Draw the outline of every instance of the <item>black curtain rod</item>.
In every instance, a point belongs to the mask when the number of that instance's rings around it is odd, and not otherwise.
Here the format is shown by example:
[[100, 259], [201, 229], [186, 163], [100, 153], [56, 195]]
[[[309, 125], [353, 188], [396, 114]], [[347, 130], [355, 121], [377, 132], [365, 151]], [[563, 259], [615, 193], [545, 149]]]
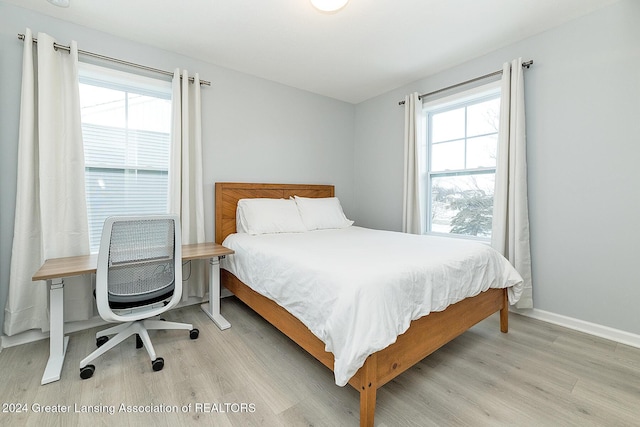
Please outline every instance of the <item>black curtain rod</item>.
[[[455, 88], [471, 83], [491, 77], [502, 74], [503, 70], [501, 70], [486, 74], [482, 76], [478, 77], [456, 84], [428, 93], [419, 95], [419, 99], [446, 91]], [[528, 69], [533, 63], [533, 59], [522, 63], [522, 67], [526, 68]], [[404, 105], [405, 101], [404, 100], [397, 103], [400, 105]]]
[[[119, 64], [152, 72], [169, 76], [173, 76], [174, 72], [167, 71], [146, 66], [114, 58], [91, 52], [78, 49], [78, 54], [80, 54], [102, 60], [112, 62]], [[71, 47], [63, 45], [54, 42], [54, 48], [64, 50], [69, 52]], [[204, 80], [200, 80], [200, 84], [203, 85], [210, 86], [211, 82]], [[22, 34], [18, 34], [18, 39], [24, 41], [26, 35]], [[189, 82], [194, 83], [194, 77], [189, 77]], [[33, 43], [37, 43], [37, 39], [33, 37]]]

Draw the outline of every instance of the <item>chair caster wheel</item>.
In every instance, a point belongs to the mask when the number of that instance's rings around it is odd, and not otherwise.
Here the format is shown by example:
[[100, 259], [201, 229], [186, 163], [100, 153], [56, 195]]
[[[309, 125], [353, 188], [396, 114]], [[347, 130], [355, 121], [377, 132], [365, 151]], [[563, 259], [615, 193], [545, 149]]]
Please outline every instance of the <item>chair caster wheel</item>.
[[190, 338], [193, 340], [197, 339], [199, 336], [199, 330], [195, 328], [190, 331]]
[[101, 336], [96, 339], [96, 346], [99, 347], [105, 344], [109, 339], [109, 337], [107, 336]]
[[152, 361], [152, 365], [153, 371], [159, 371], [163, 369], [164, 365], [164, 360], [162, 357], [158, 357], [156, 360]]
[[80, 377], [83, 379], [87, 379], [92, 377], [95, 371], [95, 366], [90, 364], [82, 368], [80, 368]]
[[138, 334], [136, 334], [136, 349], [139, 349], [143, 347], [143, 345], [144, 345], [142, 340]]

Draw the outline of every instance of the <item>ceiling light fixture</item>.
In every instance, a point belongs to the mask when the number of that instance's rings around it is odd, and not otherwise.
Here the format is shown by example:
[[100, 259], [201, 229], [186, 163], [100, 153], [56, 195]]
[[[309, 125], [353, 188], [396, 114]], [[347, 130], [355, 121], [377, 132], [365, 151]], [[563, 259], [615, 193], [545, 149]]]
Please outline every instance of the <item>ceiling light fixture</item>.
[[46, 0], [50, 3], [56, 6], [61, 7], [69, 7], [70, 0]]
[[310, 0], [313, 6], [317, 9], [323, 12], [330, 12], [328, 13], [336, 12], [346, 6], [349, 0]]

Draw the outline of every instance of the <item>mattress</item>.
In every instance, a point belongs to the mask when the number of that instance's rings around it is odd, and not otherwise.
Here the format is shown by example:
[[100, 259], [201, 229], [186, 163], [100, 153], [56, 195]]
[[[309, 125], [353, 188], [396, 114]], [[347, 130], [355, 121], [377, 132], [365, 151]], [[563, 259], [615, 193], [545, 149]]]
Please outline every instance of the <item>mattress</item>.
[[492, 288], [508, 288], [509, 303], [514, 304], [522, 294], [522, 278], [503, 256], [486, 244], [462, 239], [418, 235], [369, 229], [353, 226], [343, 229], [321, 230], [299, 233], [284, 233], [253, 235], [242, 233], [230, 234], [222, 244], [236, 252], [221, 261], [221, 266], [257, 292], [274, 301], [296, 317], [325, 344], [325, 350], [334, 354], [335, 383], [343, 387], [363, 364], [368, 356], [394, 343], [397, 337], [408, 329], [411, 321]]

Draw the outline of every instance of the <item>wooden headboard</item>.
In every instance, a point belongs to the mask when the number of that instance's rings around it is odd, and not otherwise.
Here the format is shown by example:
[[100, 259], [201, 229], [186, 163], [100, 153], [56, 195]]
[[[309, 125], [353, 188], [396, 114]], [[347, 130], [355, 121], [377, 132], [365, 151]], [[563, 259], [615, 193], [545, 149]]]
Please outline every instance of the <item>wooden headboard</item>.
[[335, 190], [333, 185], [299, 184], [276, 184], [254, 183], [215, 183], [215, 243], [221, 243], [228, 235], [236, 232], [236, 211], [238, 200], [249, 198], [288, 198], [295, 195], [302, 197], [335, 197]]

